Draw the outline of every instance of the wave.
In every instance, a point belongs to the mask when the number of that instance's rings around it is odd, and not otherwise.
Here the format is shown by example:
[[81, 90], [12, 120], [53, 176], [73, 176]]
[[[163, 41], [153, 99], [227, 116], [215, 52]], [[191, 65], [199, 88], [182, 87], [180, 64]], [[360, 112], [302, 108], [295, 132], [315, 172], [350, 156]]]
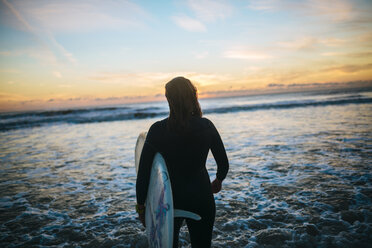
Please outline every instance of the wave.
[[1, 119], [8, 118], [32, 117], [39, 116], [43, 117], [54, 116], [61, 116], [75, 114], [82, 114], [96, 112], [112, 111], [119, 110], [124, 110], [129, 108], [127, 107], [107, 107], [105, 108], [96, 108], [76, 109], [65, 109], [59, 110], [39, 111], [26, 112], [16, 113], [8, 113], [0, 115]]
[[[18, 113], [9, 113], [0, 115], [0, 132], [15, 129], [32, 127], [36, 127], [53, 124], [61, 124], [65, 123], [70, 124], [93, 123], [100, 122], [121, 121], [138, 119], [153, 118], [167, 115], [169, 111], [164, 111], [164, 108], [154, 107], [135, 108], [131, 107], [106, 107], [107, 108], [72, 109], [49, 111], [38, 111]], [[372, 98], [368, 97], [363, 97], [359, 95], [352, 95], [345, 98], [331, 98], [320, 100], [309, 100], [283, 101], [261, 104], [235, 105], [225, 107], [211, 108], [204, 109], [204, 114], [235, 113], [233, 112], [284, 109], [307, 107], [314, 107], [335, 105], [358, 104], [367, 104], [372, 103]]]
[[[7, 115], [8, 120], [4, 120], [2, 115], [2, 120], [0, 123], [0, 131], [7, 131], [12, 129], [16, 129], [30, 127], [36, 127], [45, 125], [50, 124], [61, 124], [65, 123], [72, 124], [77, 124], [90, 123], [101, 122], [120, 121], [138, 119], [152, 118], [158, 116], [165, 115], [169, 112], [147, 112], [145, 108], [144, 110], [137, 110], [125, 113], [106, 110], [109, 113], [104, 113], [103, 110], [98, 110], [98, 112], [79, 110], [70, 112], [70, 111], [54, 111], [46, 113], [36, 113], [34, 114], [30, 113], [24, 114], [26, 113], [19, 114]], [[90, 115], [85, 115], [82, 113], [95, 113]], [[60, 112], [60, 114], [55, 113]]]
[[286, 109], [304, 107], [312, 107], [323, 106], [336, 105], [357, 104], [372, 103], [372, 98], [352, 98], [348, 99], [337, 100], [317, 101], [311, 101], [313, 100], [306, 101], [301, 101], [281, 102], [262, 104], [251, 105], [237, 106], [226, 107], [220, 108], [208, 109], [203, 113], [227, 113], [231, 112], [250, 111], [262, 110], [277, 109]]

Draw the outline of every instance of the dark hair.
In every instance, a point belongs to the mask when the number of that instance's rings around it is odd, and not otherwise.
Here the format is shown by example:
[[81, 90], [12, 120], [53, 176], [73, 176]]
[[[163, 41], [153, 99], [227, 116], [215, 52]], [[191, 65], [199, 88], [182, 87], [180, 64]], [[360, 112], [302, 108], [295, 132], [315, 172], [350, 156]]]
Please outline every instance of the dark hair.
[[166, 97], [170, 108], [170, 112], [168, 120], [168, 125], [171, 130], [181, 133], [187, 133], [190, 119], [194, 116], [198, 117], [202, 117], [202, 112], [198, 100], [196, 87], [191, 83], [191, 81], [183, 77], [176, 77], [170, 81], [165, 85], [166, 93]]

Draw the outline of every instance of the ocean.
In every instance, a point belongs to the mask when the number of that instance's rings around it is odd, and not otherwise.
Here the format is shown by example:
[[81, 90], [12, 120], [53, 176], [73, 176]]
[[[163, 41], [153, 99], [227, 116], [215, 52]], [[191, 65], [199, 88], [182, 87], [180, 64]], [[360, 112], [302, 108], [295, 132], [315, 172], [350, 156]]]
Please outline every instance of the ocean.
[[[217, 210], [212, 247], [372, 247], [372, 90], [332, 90], [326, 91], [249, 96], [200, 100], [204, 116], [212, 121], [219, 131], [225, 145], [230, 164], [230, 170], [223, 184], [223, 190], [215, 196]], [[146, 130], [156, 121], [167, 117], [168, 107], [167, 102], [156, 102], [105, 107], [6, 113], [0, 115], [0, 247], [147, 247], [146, 235], [135, 213], [135, 190], [136, 174], [134, 166], [134, 148], [138, 134]], [[180, 247], [190, 247], [187, 230], [184, 225], [180, 235]], [[206, 164], [212, 180], [215, 176], [216, 166], [211, 153]]]

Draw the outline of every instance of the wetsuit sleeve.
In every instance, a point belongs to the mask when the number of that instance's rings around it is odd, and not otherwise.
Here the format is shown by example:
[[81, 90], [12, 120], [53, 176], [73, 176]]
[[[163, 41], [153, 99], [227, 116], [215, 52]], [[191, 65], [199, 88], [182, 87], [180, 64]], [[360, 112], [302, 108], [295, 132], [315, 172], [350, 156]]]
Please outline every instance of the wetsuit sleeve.
[[143, 148], [140, 158], [139, 167], [136, 183], [136, 193], [137, 203], [143, 205], [145, 202], [147, 195], [148, 187], [150, 179], [151, 170], [153, 159], [155, 155], [156, 152], [152, 144], [155, 135], [154, 126], [154, 124], [149, 130]]
[[211, 121], [210, 123], [212, 131], [211, 148], [211, 150], [217, 164], [217, 171], [216, 176], [219, 180], [223, 181], [225, 178], [229, 169], [229, 164], [226, 152], [221, 138], [217, 130]]

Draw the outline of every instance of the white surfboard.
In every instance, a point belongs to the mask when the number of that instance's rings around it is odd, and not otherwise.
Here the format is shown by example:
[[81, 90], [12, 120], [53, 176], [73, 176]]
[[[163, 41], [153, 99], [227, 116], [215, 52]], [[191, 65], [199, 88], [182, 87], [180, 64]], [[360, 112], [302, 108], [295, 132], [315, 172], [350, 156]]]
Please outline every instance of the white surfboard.
[[135, 163], [136, 173], [138, 173], [140, 158], [145, 141], [146, 140], [147, 132], [143, 132], [141, 133], [140, 133], [137, 139], [135, 150]]
[[152, 166], [149, 186], [146, 201], [146, 229], [149, 243], [149, 247], [172, 247], [173, 243], [173, 234], [174, 216], [172, 192], [170, 180], [164, 159], [158, 152], [154, 158]]
[[[200, 216], [194, 213], [188, 211], [173, 209], [173, 200], [170, 180], [165, 161], [164, 160], [160, 153], [156, 153], [152, 165], [148, 190], [146, 201], [146, 212], [145, 214], [147, 238], [148, 236], [149, 247], [172, 247], [173, 243], [173, 233], [174, 217], [179, 217], [190, 218], [196, 220], [201, 220]], [[147, 133], [143, 132], [138, 137], [135, 150], [135, 161], [136, 171], [138, 174], [139, 163], [141, 154], [146, 138]]]

